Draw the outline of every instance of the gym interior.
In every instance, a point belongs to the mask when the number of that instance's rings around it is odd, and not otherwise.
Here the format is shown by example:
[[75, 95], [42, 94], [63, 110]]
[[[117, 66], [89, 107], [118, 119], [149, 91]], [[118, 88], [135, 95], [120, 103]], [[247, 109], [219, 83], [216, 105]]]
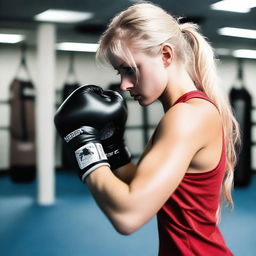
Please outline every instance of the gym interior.
[[[113, 69], [95, 61], [95, 53], [99, 37], [112, 17], [121, 10], [139, 1], [95, 1], [41, 1], [26, 0], [21, 3], [16, 0], [10, 1], [2, 0], [0, 11], [0, 199], [0, 255], [9, 256], [47, 255], [78, 256], [86, 255], [91, 256], [113, 255], [118, 256], [157, 256], [158, 240], [156, 218], [151, 219], [147, 224], [131, 235], [125, 236], [117, 233], [97, 205], [86, 185], [80, 182], [73, 163], [61, 138], [57, 133], [53, 122], [55, 111], [69, 94], [81, 85], [94, 84], [107, 89], [117, 89], [121, 79]], [[255, 204], [256, 196], [256, 65], [256, 3], [251, 2], [246, 10], [247, 2], [236, 0], [232, 6], [222, 9], [216, 4], [229, 1], [179, 0], [181, 1], [152, 1], [178, 16], [183, 16], [186, 20], [198, 23], [216, 51], [217, 68], [223, 93], [227, 95], [240, 125], [243, 143], [235, 173], [233, 194], [234, 208], [230, 209], [223, 204], [220, 226], [226, 241], [233, 253], [238, 256], [254, 256], [256, 252], [256, 208]], [[146, 107], [142, 107], [127, 94], [123, 93], [127, 103], [129, 113], [126, 128], [125, 137], [132, 154], [133, 161], [137, 162], [163, 113], [162, 105], [158, 101]], [[63, 16], [64, 20], [41, 21], [38, 14], [49, 9], [75, 11], [84, 14], [82, 21], [69, 21]], [[230, 35], [220, 32], [222, 27], [236, 27], [235, 34]], [[16, 36], [13, 41], [6, 40], [9, 35]], [[74, 43], [69, 45], [65, 41]]]

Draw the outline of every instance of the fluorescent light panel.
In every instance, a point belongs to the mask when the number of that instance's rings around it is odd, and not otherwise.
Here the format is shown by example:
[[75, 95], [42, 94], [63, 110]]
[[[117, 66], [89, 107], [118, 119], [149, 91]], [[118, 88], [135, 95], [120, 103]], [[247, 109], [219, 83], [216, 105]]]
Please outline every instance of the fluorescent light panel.
[[17, 34], [0, 34], [0, 43], [10, 43], [12, 44], [17, 43], [23, 41], [25, 37], [23, 35]]
[[225, 56], [230, 56], [232, 52], [231, 51], [230, 49], [222, 48], [216, 48], [215, 51], [218, 55]]
[[87, 12], [82, 12], [63, 10], [50, 9], [46, 11], [39, 14], [34, 17], [35, 20], [40, 21], [48, 22], [67, 23], [74, 23], [81, 22], [81, 21], [89, 19], [93, 17], [93, 13]]
[[90, 52], [96, 52], [98, 48], [99, 45], [98, 44], [90, 43], [78, 43], [68, 42], [65, 42], [57, 44], [57, 48], [58, 50], [69, 51], [73, 51]]
[[211, 8], [211, 9], [224, 11], [237, 12], [242, 13], [246, 13], [250, 12], [251, 8], [252, 8], [256, 7], [256, 0], [242, 0], [244, 1], [238, 0], [225, 0], [214, 3], [210, 6]]
[[216, 48], [215, 50], [218, 55], [225, 56], [232, 56], [237, 58], [241, 58], [256, 59], [256, 50], [246, 49], [242, 49], [232, 50], [225, 48]]
[[222, 28], [218, 29], [218, 33], [221, 35], [237, 37], [248, 38], [252, 39], [256, 39], [256, 30], [245, 29], [239, 28], [227, 27]]
[[243, 49], [240, 49], [233, 51], [232, 55], [235, 57], [242, 58], [256, 59], [256, 50]]

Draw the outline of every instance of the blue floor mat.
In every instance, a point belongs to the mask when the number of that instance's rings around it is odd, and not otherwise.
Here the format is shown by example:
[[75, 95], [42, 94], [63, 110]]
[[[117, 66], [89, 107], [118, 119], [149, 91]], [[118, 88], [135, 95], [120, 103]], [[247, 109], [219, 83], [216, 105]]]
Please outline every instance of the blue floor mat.
[[[0, 256], [28, 256], [32, 255], [43, 256], [103, 256], [107, 255], [116, 256], [157, 256], [158, 243], [156, 219], [154, 218], [142, 228], [133, 234], [128, 236], [124, 236], [117, 233], [113, 228], [103, 213], [101, 212], [84, 184], [80, 183], [76, 175], [69, 172], [56, 172], [56, 203], [52, 206], [39, 206], [36, 202], [36, 182], [29, 184], [13, 184], [7, 176], [0, 177]], [[235, 209], [231, 211], [227, 209], [223, 209], [220, 227], [227, 243], [235, 255], [240, 256], [256, 256], [256, 206], [255, 202], [256, 196], [256, 175], [253, 175], [253, 179], [249, 187], [243, 188], [236, 188], [233, 193], [235, 204]]]

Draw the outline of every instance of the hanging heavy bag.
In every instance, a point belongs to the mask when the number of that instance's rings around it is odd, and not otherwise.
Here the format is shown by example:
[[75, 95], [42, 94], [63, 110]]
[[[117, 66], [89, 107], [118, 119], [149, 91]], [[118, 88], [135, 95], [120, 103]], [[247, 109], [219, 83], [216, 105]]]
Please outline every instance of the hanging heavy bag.
[[[11, 94], [10, 103], [10, 174], [11, 180], [18, 183], [21, 182], [30, 182], [35, 179], [36, 171], [36, 157], [35, 134], [35, 91], [33, 86], [30, 81], [24, 81], [20, 79], [16, 78], [12, 83], [10, 87]], [[26, 69], [25, 63], [24, 56], [21, 62], [21, 67]]]
[[234, 177], [234, 186], [246, 186], [250, 183], [252, 171], [251, 163], [252, 155], [251, 151], [252, 139], [252, 123], [251, 118], [252, 102], [252, 98], [250, 94], [244, 87], [242, 81], [242, 74], [241, 63], [239, 63], [239, 70], [238, 81], [240, 81], [240, 88], [232, 88], [230, 92], [230, 101], [235, 115], [238, 122], [240, 126], [241, 134], [241, 141], [242, 145], [239, 151], [237, 164], [235, 168]]

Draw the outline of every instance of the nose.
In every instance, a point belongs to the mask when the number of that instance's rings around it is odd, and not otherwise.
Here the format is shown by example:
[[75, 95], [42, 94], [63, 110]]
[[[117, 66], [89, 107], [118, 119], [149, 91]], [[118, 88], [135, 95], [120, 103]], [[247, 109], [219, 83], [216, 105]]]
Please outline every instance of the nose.
[[127, 91], [131, 90], [134, 86], [134, 83], [128, 78], [122, 78], [120, 86], [120, 89], [123, 91]]

